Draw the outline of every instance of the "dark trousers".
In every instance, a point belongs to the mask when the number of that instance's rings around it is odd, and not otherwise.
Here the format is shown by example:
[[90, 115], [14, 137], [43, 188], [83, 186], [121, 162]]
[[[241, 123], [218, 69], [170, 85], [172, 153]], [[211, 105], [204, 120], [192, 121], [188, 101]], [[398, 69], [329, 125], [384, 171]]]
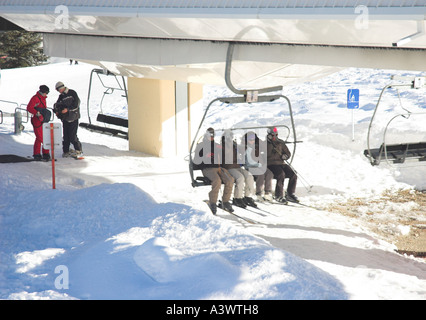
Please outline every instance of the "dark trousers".
[[78, 124], [78, 120], [71, 122], [63, 121], [63, 152], [65, 153], [69, 152], [70, 144], [71, 142], [73, 145], [75, 150], [78, 151], [82, 151], [82, 146], [77, 136]]
[[256, 195], [261, 195], [264, 190], [265, 194], [272, 192], [272, 185], [273, 173], [268, 169], [267, 168], [265, 173], [260, 175], [253, 175], [255, 179], [256, 183]]
[[268, 170], [269, 169], [273, 172], [275, 180], [277, 181], [275, 191], [275, 196], [278, 198], [283, 196], [284, 179], [288, 177], [289, 181], [287, 188], [287, 193], [290, 194], [294, 194], [296, 189], [297, 180], [297, 176], [290, 166], [284, 164], [282, 165], [272, 165], [268, 166]]

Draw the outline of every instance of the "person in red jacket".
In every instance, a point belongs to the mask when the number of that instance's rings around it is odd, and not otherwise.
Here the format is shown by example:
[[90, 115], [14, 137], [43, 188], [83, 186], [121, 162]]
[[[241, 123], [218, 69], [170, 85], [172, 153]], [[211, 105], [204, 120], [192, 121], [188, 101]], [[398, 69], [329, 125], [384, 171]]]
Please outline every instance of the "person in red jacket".
[[[49, 88], [45, 85], [41, 85], [38, 92], [32, 97], [27, 106], [27, 111], [32, 114], [31, 123], [33, 125], [34, 131], [36, 138], [34, 144], [33, 155], [34, 159], [38, 161], [45, 160], [50, 160], [50, 155], [49, 150], [42, 148], [43, 138], [43, 132], [42, 128], [43, 122], [43, 117], [38, 108], [47, 109], [46, 99], [49, 92]], [[42, 150], [42, 155], [41, 152], [41, 148]]]

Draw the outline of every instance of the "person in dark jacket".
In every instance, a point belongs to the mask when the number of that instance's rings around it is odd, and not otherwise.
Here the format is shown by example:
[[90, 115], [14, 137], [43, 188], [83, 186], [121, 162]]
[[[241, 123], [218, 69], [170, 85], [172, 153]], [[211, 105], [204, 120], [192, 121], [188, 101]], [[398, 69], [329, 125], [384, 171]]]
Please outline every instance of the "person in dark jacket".
[[[267, 158], [268, 168], [274, 173], [274, 177], [277, 181], [275, 191], [275, 199], [280, 202], [285, 203], [288, 201], [297, 202], [299, 201], [295, 194], [297, 180], [297, 176], [293, 169], [285, 162], [291, 157], [291, 153], [283, 140], [278, 138], [278, 131], [276, 127], [268, 128], [267, 137]], [[284, 181], [285, 177], [289, 179], [286, 196], [283, 193]]]
[[[43, 140], [43, 127], [42, 129], [43, 121], [43, 116], [40, 111], [42, 109], [47, 109], [46, 99], [49, 92], [49, 88], [45, 85], [41, 85], [38, 92], [31, 98], [27, 106], [27, 110], [32, 116], [31, 120], [36, 138], [34, 144], [33, 151], [33, 155], [34, 159], [38, 161], [42, 160], [50, 160], [50, 155], [49, 150], [42, 147]], [[42, 148], [42, 155], [40, 149]]]
[[[82, 146], [77, 136], [78, 126], [78, 120], [80, 117], [80, 99], [75, 91], [66, 87], [62, 82], [57, 82], [55, 88], [60, 94], [57, 101], [54, 106], [54, 111], [63, 124], [63, 157], [76, 156], [82, 156]], [[71, 142], [76, 150], [74, 152], [70, 152], [70, 146]]]
[[247, 206], [257, 207], [252, 197], [255, 193], [254, 186], [254, 179], [252, 174], [247, 170], [242, 167], [243, 162], [242, 155], [238, 151], [238, 147], [231, 130], [225, 130], [225, 131], [222, 137], [222, 146], [223, 150], [222, 157], [223, 168], [227, 169], [235, 181], [234, 192], [233, 205], [244, 208]]
[[229, 203], [232, 194], [234, 179], [226, 169], [222, 167], [222, 147], [214, 141], [214, 128], [208, 128], [204, 136], [203, 141], [198, 144], [196, 148], [193, 161], [197, 165], [201, 166], [203, 176], [207, 178], [211, 181], [211, 190], [209, 193], [209, 206], [213, 214], [216, 214], [217, 208], [217, 203], [219, 191], [223, 182], [225, 185], [222, 198], [222, 208], [227, 211], [233, 212], [234, 211], [230, 202]]

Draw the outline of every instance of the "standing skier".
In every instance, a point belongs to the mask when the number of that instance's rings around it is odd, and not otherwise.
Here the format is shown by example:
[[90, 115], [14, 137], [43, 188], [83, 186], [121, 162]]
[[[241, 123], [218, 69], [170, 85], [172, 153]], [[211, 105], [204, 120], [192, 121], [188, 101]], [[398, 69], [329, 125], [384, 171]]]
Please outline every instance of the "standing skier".
[[222, 160], [222, 147], [214, 141], [214, 128], [208, 128], [202, 141], [197, 145], [194, 156], [194, 163], [201, 166], [203, 176], [207, 178], [211, 181], [211, 190], [209, 193], [209, 206], [213, 214], [216, 214], [218, 195], [223, 181], [224, 185], [225, 185], [222, 198], [222, 208], [227, 211], [232, 212], [234, 211], [230, 202], [229, 201], [232, 194], [234, 179], [227, 170], [221, 166]]
[[45, 119], [42, 114], [43, 110], [47, 110], [46, 98], [49, 92], [49, 88], [45, 85], [41, 85], [38, 92], [31, 98], [27, 106], [27, 111], [32, 114], [31, 123], [33, 127], [36, 138], [34, 143], [33, 152], [33, 156], [36, 161], [46, 160], [50, 160], [50, 154], [48, 149], [42, 148], [42, 156], [40, 150], [42, 146], [43, 140], [43, 130], [42, 126]]
[[[291, 154], [284, 141], [278, 138], [278, 131], [276, 127], [268, 128], [267, 135], [267, 158], [268, 168], [274, 173], [274, 177], [277, 181], [275, 191], [275, 198], [278, 202], [287, 203], [287, 201], [295, 202], [299, 202], [295, 194], [295, 192], [297, 181], [297, 176], [293, 169], [285, 162], [290, 158]], [[284, 179], [289, 177], [289, 182], [287, 188], [287, 193], [285, 197], [283, 193]]]
[[[80, 157], [83, 155], [82, 150], [82, 146], [77, 136], [78, 124], [78, 120], [80, 117], [80, 112], [79, 108], [80, 104], [80, 99], [75, 91], [66, 87], [62, 82], [57, 82], [55, 88], [60, 94], [57, 101], [54, 106], [54, 111], [63, 124], [63, 157], [75, 156]], [[75, 153], [70, 151], [70, 143], [72, 143], [75, 149]]]

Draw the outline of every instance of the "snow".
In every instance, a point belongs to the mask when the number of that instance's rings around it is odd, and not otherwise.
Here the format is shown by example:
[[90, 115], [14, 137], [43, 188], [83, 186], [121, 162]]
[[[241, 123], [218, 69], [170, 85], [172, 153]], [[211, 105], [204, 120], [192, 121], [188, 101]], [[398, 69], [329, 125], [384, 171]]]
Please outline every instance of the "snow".
[[[385, 241], [369, 229], [365, 220], [313, 208], [262, 205], [270, 214], [263, 216], [247, 211], [240, 212], [261, 224], [249, 224], [223, 212], [213, 217], [203, 201], [207, 196], [208, 188], [191, 188], [186, 161], [180, 157], [163, 159], [128, 150], [127, 141], [78, 129], [86, 159], [81, 161], [59, 158], [56, 164], [56, 190], [51, 189], [51, 164], [34, 162], [0, 165], [0, 299], [362, 299], [426, 299], [426, 264], [423, 260], [397, 254], [395, 245]], [[299, 180], [297, 193], [302, 202], [316, 207], [356, 197], [377, 198], [385, 191], [426, 188], [424, 167], [372, 167], [362, 153], [366, 146], [366, 132], [378, 96], [392, 74], [413, 75], [421, 74], [387, 70], [348, 69], [318, 81], [284, 88], [283, 92], [292, 102], [299, 143], [293, 165], [306, 181]], [[67, 62], [31, 68], [3, 70], [0, 99], [26, 104], [42, 83], [52, 88], [47, 102], [50, 108], [58, 98], [53, 85], [59, 80], [78, 92], [82, 101], [82, 121], [87, 121], [86, 106], [89, 75], [93, 66], [82, 63], [70, 66]], [[206, 121], [206, 127], [225, 128], [232, 126], [281, 124], [288, 123], [288, 110], [284, 101], [275, 101], [266, 105], [214, 106]], [[13, 135], [13, 119], [5, 118], [0, 127], [0, 154], [31, 155], [34, 138], [31, 125], [27, 123], [21, 135]], [[390, 136], [425, 141], [424, 120], [394, 125]], [[374, 137], [377, 148], [380, 140], [380, 130], [401, 107], [394, 93], [386, 97]], [[346, 89], [357, 87], [361, 93], [361, 108], [354, 111], [355, 138], [352, 142], [351, 111], [346, 109]], [[418, 91], [400, 94], [404, 106], [420, 114], [425, 111], [425, 97]], [[104, 112], [126, 117], [126, 109], [119, 94], [104, 99]], [[409, 214], [418, 204], [408, 201], [379, 208], [390, 219], [397, 214]], [[212, 98], [229, 94], [225, 88], [205, 86], [204, 107]], [[95, 117], [103, 88], [95, 86], [95, 93], [91, 98]], [[410, 230], [396, 219], [392, 232], [407, 234]], [[10, 104], [0, 103], [0, 110], [11, 112], [15, 109]], [[359, 217], [366, 216], [369, 208], [359, 207]], [[304, 185], [313, 185], [310, 193]]]

